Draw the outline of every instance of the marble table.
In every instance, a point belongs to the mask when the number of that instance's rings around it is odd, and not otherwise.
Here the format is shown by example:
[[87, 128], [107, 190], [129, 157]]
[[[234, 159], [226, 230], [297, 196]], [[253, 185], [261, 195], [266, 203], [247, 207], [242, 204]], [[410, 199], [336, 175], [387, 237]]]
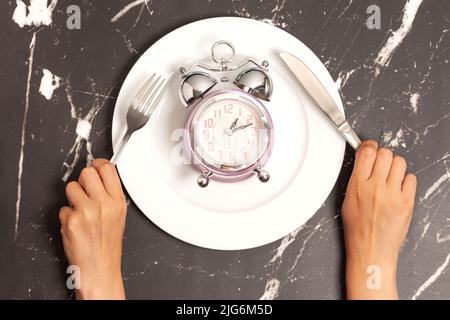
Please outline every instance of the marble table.
[[[414, 217], [399, 262], [399, 292], [402, 299], [450, 299], [450, 0], [285, 0], [249, 1], [190, 0], [48, 1], [48, 8], [38, 13], [39, 1], [27, 9], [28, 1], [1, 1], [0, 124], [0, 298], [27, 299], [64, 299], [72, 297], [65, 283], [67, 262], [64, 256], [59, 229], [58, 208], [65, 204], [64, 187], [67, 180], [74, 179], [92, 157], [111, 157], [111, 122], [115, 101], [128, 70], [146, 49], [163, 35], [186, 23], [209, 17], [231, 15], [261, 20], [284, 29], [300, 39], [318, 55], [331, 73], [342, 95], [347, 117], [363, 138], [374, 138], [407, 158], [410, 171], [418, 175], [418, 189]], [[203, 249], [181, 242], [157, 228], [129, 201], [123, 258], [123, 272], [128, 298], [257, 299], [344, 299], [344, 256], [340, 208], [353, 163], [353, 151], [347, 149], [342, 171], [332, 192], [318, 212], [303, 226], [283, 239], [253, 250], [223, 252]], [[79, 6], [81, 19], [80, 30], [70, 15], [75, 12], [71, 5]], [[377, 29], [377, 11], [371, 5], [378, 5], [380, 21]]]

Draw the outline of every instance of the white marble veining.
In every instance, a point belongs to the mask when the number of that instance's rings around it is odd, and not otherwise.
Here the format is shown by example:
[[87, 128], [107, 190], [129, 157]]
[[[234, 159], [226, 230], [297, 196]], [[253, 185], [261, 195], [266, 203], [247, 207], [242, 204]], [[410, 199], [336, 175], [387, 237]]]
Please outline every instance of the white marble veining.
[[410, 100], [411, 108], [415, 115], [416, 114], [417, 114], [419, 107], [419, 105], [420, 93], [416, 92], [411, 95]]
[[47, 100], [51, 100], [53, 96], [53, 92], [60, 86], [61, 82], [61, 78], [56, 75], [52, 74], [52, 72], [47, 69], [42, 69], [43, 75], [40, 84], [39, 91]]
[[287, 0], [276, 0], [274, 7], [270, 9], [270, 15], [265, 16], [261, 16], [253, 13], [249, 11], [247, 7], [243, 6], [241, 2], [237, 1], [231, 1], [234, 9], [234, 14], [235, 14], [241, 17], [249, 18], [261, 21], [281, 28], [285, 29], [289, 26], [286, 21], [285, 22], [286, 18], [283, 13]]
[[377, 64], [376, 73], [377, 76], [382, 68], [389, 65], [393, 55], [404, 39], [408, 35], [412, 28], [413, 23], [420, 6], [424, 0], [407, 0], [403, 10], [403, 16], [402, 21], [400, 27], [396, 30], [391, 32], [389, 37], [386, 41], [384, 45], [378, 53], [375, 62]]
[[136, 0], [126, 5], [125, 7], [112, 17], [110, 21], [113, 23], [115, 23], [116, 22], [130, 10], [139, 5], [145, 5], [149, 11], [151, 11], [149, 7], [149, 2], [152, 2], [148, 0]]
[[19, 156], [18, 167], [17, 183], [16, 204], [15, 220], [14, 233], [14, 239], [16, 240], [18, 235], [22, 195], [22, 183], [23, 167], [24, 155], [25, 141], [27, 125], [30, 100], [31, 80], [33, 68], [34, 54], [36, 42], [36, 32], [34, 32], [29, 46], [28, 69], [27, 84], [26, 88], [25, 101], [25, 106], [23, 116], [21, 132], [20, 152]]
[[448, 185], [450, 182], [450, 173], [448, 170], [440, 177], [426, 190], [424, 195], [419, 198], [422, 202], [429, 199], [431, 197], [435, 196], [443, 191], [449, 187]]
[[263, 295], [260, 298], [260, 300], [273, 300], [277, 298], [279, 294], [280, 285], [280, 281], [278, 279], [274, 279], [274, 278], [267, 281], [264, 291]]
[[21, 28], [25, 26], [39, 26], [43, 25], [48, 26], [52, 23], [52, 13], [55, 8], [57, 4], [58, 0], [51, 0], [49, 5], [47, 0], [30, 0], [30, 4], [28, 6], [21, 0], [16, 0], [16, 8], [13, 14], [12, 18], [14, 22], [18, 24]]
[[61, 179], [66, 182], [71, 175], [80, 158], [83, 146], [85, 146], [87, 152], [86, 165], [90, 165], [94, 157], [92, 150], [92, 143], [91, 138], [92, 124], [95, 118], [108, 99], [115, 99], [115, 97], [110, 96], [111, 89], [105, 94], [100, 94], [96, 92], [91, 92], [77, 91], [86, 94], [94, 95], [96, 97], [93, 102], [86, 115], [83, 116], [78, 110], [81, 109], [76, 107], [72, 94], [73, 90], [68, 80], [65, 89], [68, 104], [69, 102], [71, 119], [77, 121], [75, 130], [76, 136], [72, 145], [66, 155], [63, 165], [63, 169], [64, 173]]
[[416, 290], [411, 298], [411, 300], [415, 300], [429, 287], [437, 280], [446, 269], [448, 266], [450, 262], [450, 254], [448, 254], [444, 261], [428, 279]]

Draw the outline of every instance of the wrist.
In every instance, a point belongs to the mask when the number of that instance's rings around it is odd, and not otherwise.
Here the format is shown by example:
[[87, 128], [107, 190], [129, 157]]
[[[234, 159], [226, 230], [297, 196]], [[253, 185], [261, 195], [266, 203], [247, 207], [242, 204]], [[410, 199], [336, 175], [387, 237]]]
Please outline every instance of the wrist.
[[81, 284], [80, 288], [75, 290], [76, 298], [79, 300], [125, 300], [125, 294], [123, 282], [120, 270], [114, 274], [109, 275], [105, 276], [101, 274], [92, 276], [88, 275], [81, 278]]
[[348, 259], [346, 263], [346, 275], [347, 297], [349, 299], [398, 299], [397, 286], [397, 263], [391, 260], [361, 259]]
[[379, 246], [367, 245], [360, 246], [352, 245], [346, 243], [346, 261], [353, 265], [363, 267], [361, 266], [377, 265], [382, 266], [389, 269], [395, 269], [397, 265], [399, 249], [391, 247], [387, 247], [381, 248]]

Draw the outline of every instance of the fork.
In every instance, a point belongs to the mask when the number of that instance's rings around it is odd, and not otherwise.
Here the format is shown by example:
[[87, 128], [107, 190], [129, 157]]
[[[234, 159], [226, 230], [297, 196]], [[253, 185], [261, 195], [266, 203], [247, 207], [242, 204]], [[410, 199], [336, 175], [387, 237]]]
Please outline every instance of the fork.
[[143, 127], [147, 123], [154, 111], [161, 101], [167, 88], [167, 79], [159, 75], [152, 74], [143, 85], [131, 103], [126, 115], [127, 129], [110, 161], [114, 165], [116, 164], [125, 146], [133, 133]]

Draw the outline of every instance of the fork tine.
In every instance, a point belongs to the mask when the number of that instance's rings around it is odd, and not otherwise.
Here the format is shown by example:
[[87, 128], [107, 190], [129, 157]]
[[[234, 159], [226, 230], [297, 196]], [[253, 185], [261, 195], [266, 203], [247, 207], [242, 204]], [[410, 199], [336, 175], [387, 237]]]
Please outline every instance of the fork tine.
[[152, 81], [147, 84], [145, 92], [139, 97], [137, 101], [136, 108], [139, 112], [143, 112], [143, 111], [145, 107], [145, 102], [147, 98], [151, 93], [154, 89], [155, 85], [158, 83], [160, 76], [159, 77], [156, 73], [154, 78], [153, 76], [153, 78]]
[[160, 89], [158, 93], [156, 95], [151, 104], [146, 108], [145, 113], [145, 114], [149, 114], [153, 113], [155, 109], [159, 104], [164, 96], [165, 91], [166, 92], [168, 85], [167, 86], [169, 77], [165, 79], [163, 79], [163, 80], [159, 89]]
[[130, 107], [134, 109], [137, 109], [140, 105], [139, 103], [143, 96], [145, 96], [145, 94], [154, 79], [156, 75], [154, 73], [149, 77], [147, 78], [145, 82], [141, 87], [138, 92], [135, 96]]
[[152, 91], [146, 98], [144, 102], [144, 107], [142, 111], [145, 114], [147, 114], [148, 110], [151, 106], [153, 102], [152, 102], [158, 94], [158, 93], [164, 84], [164, 78], [160, 77], [158, 78], [158, 82], [155, 86]]
[[138, 107], [138, 111], [142, 113], [144, 110], [146, 106], [148, 99], [149, 96], [153, 94], [152, 93], [160, 80], [161, 76], [159, 75], [148, 85], [147, 89], [143, 95], [141, 96], [137, 106]]
[[146, 81], [142, 86], [138, 93], [135, 97], [132, 104], [132, 107], [137, 110], [141, 108], [142, 104], [142, 100], [147, 96], [150, 89], [154, 86], [155, 78], [157, 76], [154, 72]]
[[153, 80], [156, 75], [156, 74], [153, 73], [150, 77], [147, 78], [145, 82], [141, 87], [135, 97], [134, 100], [139, 99], [139, 97], [143, 97], [142, 96], [147, 89], [148, 84]]

